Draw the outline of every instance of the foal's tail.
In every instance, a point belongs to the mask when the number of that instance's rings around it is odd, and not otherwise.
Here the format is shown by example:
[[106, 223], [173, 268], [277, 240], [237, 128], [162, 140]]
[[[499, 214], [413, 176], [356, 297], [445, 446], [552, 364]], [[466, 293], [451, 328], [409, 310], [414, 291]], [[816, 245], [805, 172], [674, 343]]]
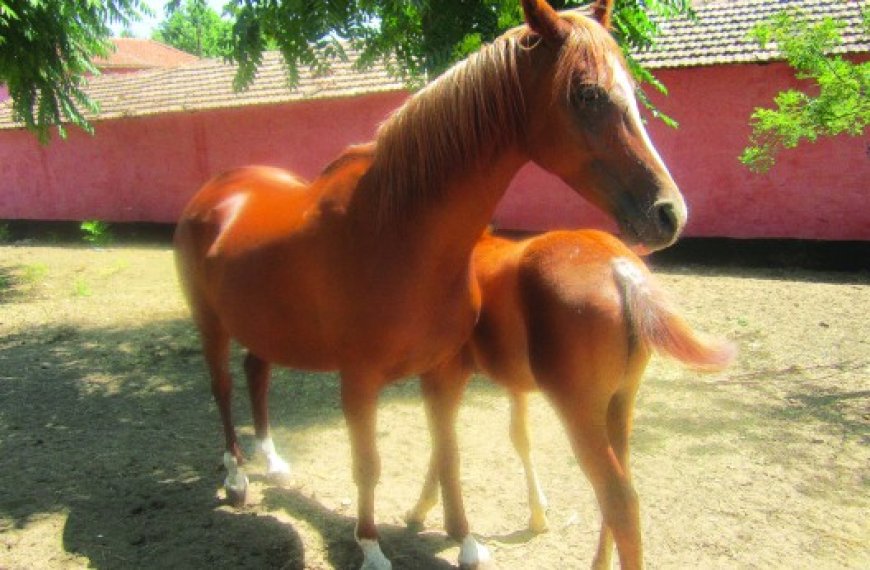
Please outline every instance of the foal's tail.
[[654, 283], [649, 275], [629, 259], [622, 257], [613, 260], [612, 265], [615, 279], [622, 294], [624, 315], [636, 340], [662, 354], [667, 355], [691, 367], [708, 371], [715, 371], [723, 369], [732, 363], [736, 355], [736, 346], [727, 340], [710, 337], [695, 332], [684, 318], [670, 305], [661, 289]]

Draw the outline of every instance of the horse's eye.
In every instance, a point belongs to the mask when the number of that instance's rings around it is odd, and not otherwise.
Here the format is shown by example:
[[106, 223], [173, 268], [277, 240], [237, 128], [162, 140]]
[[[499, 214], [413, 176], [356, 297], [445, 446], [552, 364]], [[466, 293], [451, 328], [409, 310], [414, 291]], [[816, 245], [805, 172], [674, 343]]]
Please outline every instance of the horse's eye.
[[572, 91], [571, 97], [572, 103], [576, 106], [580, 106], [584, 107], [595, 106], [606, 100], [607, 94], [605, 90], [598, 85], [590, 84], [582, 84], [575, 87]]

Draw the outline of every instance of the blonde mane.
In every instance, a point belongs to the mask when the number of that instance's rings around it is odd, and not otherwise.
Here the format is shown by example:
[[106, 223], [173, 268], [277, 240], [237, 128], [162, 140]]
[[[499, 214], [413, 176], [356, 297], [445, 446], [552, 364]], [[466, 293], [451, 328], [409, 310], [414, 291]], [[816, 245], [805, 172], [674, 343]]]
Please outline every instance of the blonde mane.
[[[526, 109], [518, 69], [518, 58], [537, 42], [536, 36], [524, 25], [506, 33], [465, 60], [458, 63], [411, 98], [382, 124], [377, 133], [375, 157], [369, 173], [370, 181], [377, 186], [378, 203], [374, 214], [380, 227], [414, 211], [442, 195], [448, 177], [471, 166], [483, 157], [496, 155], [523, 135], [526, 124]], [[590, 19], [579, 13], [566, 12], [561, 15], [572, 24], [573, 31], [566, 40], [556, 65], [556, 93], [569, 90], [577, 80], [609, 83], [606, 59], [606, 53], [619, 48], [607, 32]]]

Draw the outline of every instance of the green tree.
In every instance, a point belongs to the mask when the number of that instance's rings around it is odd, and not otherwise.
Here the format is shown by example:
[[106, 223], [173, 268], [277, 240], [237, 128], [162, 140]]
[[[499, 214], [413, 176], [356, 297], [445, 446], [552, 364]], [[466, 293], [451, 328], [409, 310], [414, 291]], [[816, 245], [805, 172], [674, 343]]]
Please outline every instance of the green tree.
[[183, 5], [171, 11], [170, 15], [160, 23], [152, 36], [154, 39], [201, 57], [212, 57], [229, 56], [231, 45], [233, 23], [229, 20], [225, 20], [207, 4], [206, 0], [186, 0]]
[[[304, 65], [321, 72], [328, 69], [330, 58], [345, 56], [339, 40], [347, 40], [362, 53], [357, 65], [365, 66], [379, 60], [395, 67], [394, 71], [405, 79], [413, 82], [427, 76], [434, 76], [508, 29], [524, 21], [519, 0], [338, 0], [315, 2], [300, 0], [229, 0], [226, 7], [236, 18], [231, 58], [239, 64], [236, 86], [242, 88], [251, 82], [261, 59], [265, 39], [272, 39], [287, 61], [291, 81], [298, 80], [298, 66]], [[680, 14], [692, 15], [691, 0], [616, 0], [613, 21], [615, 35], [624, 49], [632, 72], [636, 78], [665, 92], [664, 86], [630, 56], [630, 51], [650, 46], [659, 31], [657, 20]], [[554, 8], [563, 9], [589, 4], [590, 0], [550, 0]]]
[[0, 82], [6, 85], [12, 100], [12, 109], [14, 118], [36, 133], [43, 142], [48, 141], [51, 126], [56, 125], [61, 136], [65, 135], [64, 122], [75, 124], [89, 132], [91, 128], [81, 109], [94, 112], [97, 108], [82, 90], [85, 75], [98, 73], [91, 61], [95, 57], [109, 54], [110, 45], [107, 40], [112, 22], [127, 25], [148, 11], [141, 0], [0, 0]]
[[[379, 61], [386, 62], [394, 73], [412, 82], [435, 74], [523, 19], [519, 0], [228, 0], [224, 10], [234, 19], [229, 57], [240, 65], [235, 84], [242, 89], [252, 81], [265, 49], [279, 48], [287, 63], [290, 83], [298, 81], [298, 69], [304, 65], [319, 73], [327, 70], [332, 57], [345, 58], [342, 39], [361, 51], [360, 67]], [[95, 111], [95, 107], [82, 90], [83, 75], [95, 72], [90, 58], [107, 53], [110, 22], [127, 24], [145, 10], [141, 0], [0, 0], [0, 82], [7, 83], [14, 103], [15, 117], [47, 141], [50, 127], [56, 125], [63, 136], [62, 120], [91, 130], [81, 110]], [[649, 45], [658, 30], [654, 17], [690, 12], [691, 0], [617, 0], [614, 16], [615, 34], [626, 49]], [[629, 63], [637, 78], [663, 88], [631, 58]], [[587, 3], [574, 0], [553, 0], [552, 4], [559, 9]], [[170, 11], [180, 10], [183, 0], [171, 0], [167, 6]]]
[[[766, 172], [774, 165], [777, 152], [794, 147], [803, 141], [814, 142], [817, 138], [845, 134], [859, 137], [870, 123], [870, 62], [854, 63], [831, 54], [831, 50], [842, 43], [840, 31], [845, 25], [841, 22], [827, 17], [817, 23], [810, 23], [801, 12], [785, 11], [754, 27], [749, 34], [763, 47], [773, 41], [795, 72], [796, 78], [810, 82], [805, 91], [793, 89], [780, 92], [774, 98], [775, 108], [756, 108], [750, 118], [751, 133], [748, 146], [740, 156], [740, 161], [756, 172]], [[862, 10], [864, 33], [870, 36], [870, 6]]]

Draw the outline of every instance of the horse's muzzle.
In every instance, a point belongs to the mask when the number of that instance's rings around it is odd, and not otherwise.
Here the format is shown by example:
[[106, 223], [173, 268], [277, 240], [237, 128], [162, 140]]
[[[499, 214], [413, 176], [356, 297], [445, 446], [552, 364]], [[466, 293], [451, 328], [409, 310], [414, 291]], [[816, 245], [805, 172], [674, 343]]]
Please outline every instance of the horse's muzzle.
[[619, 221], [623, 239], [634, 246], [641, 246], [639, 250], [648, 253], [666, 248], [674, 243], [680, 235], [685, 225], [687, 218], [685, 203], [669, 200], [660, 200], [648, 209], [645, 216], [635, 217], [628, 215], [622, 217]]

